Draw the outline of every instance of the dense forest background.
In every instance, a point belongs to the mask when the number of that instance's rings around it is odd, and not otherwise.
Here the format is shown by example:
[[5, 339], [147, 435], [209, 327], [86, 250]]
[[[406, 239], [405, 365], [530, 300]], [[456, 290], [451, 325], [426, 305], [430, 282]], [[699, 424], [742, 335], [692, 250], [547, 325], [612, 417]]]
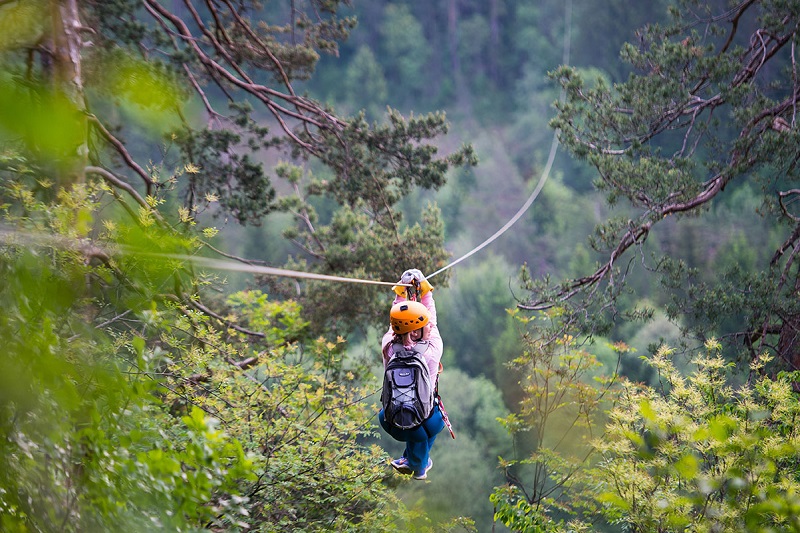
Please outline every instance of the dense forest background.
[[[0, 176], [2, 187], [0, 334], [7, 349], [0, 358], [0, 531], [685, 531], [800, 531], [797, 491], [798, 290], [797, 135], [795, 112], [800, 91], [794, 56], [800, 7], [796, 2], [418, 0], [271, 2], [109, 1], [0, 1]], [[511, 219], [544, 178], [544, 187], [521, 219], [488, 247], [432, 279], [445, 351], [439, 388], [458, 437], [438, 436], [429, 481], [419, 483], [393, 473], [386, 462], [403, 450], [376, 426], [381, 372], [379, 343], [393, 296], [390, 288], [269, 275], [262, 266], [392, 282], [408, 267], [431, 273], [475, 248]], [[554, 139], [560, 141], [552, 167], [546, 166]]]
[[[634, 39], [638, 28], [667, 17], [664, 1], [642, 5], [611, 1], [599, 6], [591, 2], [430, 2], [356, 2], [349, 11], [359, 22], [336, 56], [323, 56], [312, 79], [302, 86], [314, 97], [352, 115], [364, 110], [367, 121], [385, 121], [387, 105], [405, 115], [444, 110], [450, 128], [437, 142], [446, 153], [465, 143], [473, 145], [480, 163], [474, 168], [453, 171], [440, 190], [413, 190], [400, 206], [409, 223], [421, 222], [423, 212], [433, 206], [441, 210], [446, 249], [455, 260], [498, 230], [516, 213], [541, 177], [554, 134], [549, 124], [560, 89], [546, 75], [562, 63], [567, 45], [571, 64], [591, 75], [603, 75], [611, 81], [623, 81], [629, 72], [618, 56], [624, 42]], [[496, 419], [516, 410], [521, 397], [520, 375], [507, 365], [523, 351], [519, 332], [507, 313], [521, 297], [519, 268], [527, 264], [532, 276], [570, 277], [592, 263], [593, 253], [586, 239], [608, 208], [602, 196], [594, 191], [592, 170], [561, 150], [542, 194], [519, 222], [481, 253], [454, 268], [448, 283], [435, 291], [445, 351], [441, 391], [460, 438], [453, 441], [443, 434], [435, 449], [436, 475], [426, 487], [402, 487], [399, 491], [406, 502], [421, 509], [435, 521], [466, 515], [476, 521], [478, 531], [490, 530], [494, 509], [487, 496], [505, 479], [496, 459], [522, 455]], [[226, 227], [224, 248], [235, 255], [280, 264], [290, 255], [302, 255], [302, 251], [281, 240], [274, 224], [254, 228]], [[641, 355], [654, 343], [678, 340], [678, 328], [661, 312], [648, 324], [622, 324], [606, 338], [593, 339], [595, 352], [603, 355], [610, 371], [617, 360], [607, 345], [622, 339]], [[681, 230], [675, 227], [668, 237], [675, 257], [689, 256], [692, 267], [706, 268], [712, 258]], [[377, 362], [379, 338], [374, 331], [360, 334], [350, 337], [353, 351]], [[623, 372], [633, 379], [648, 381], [649, 372], [634, 355], [623, 361]], [[658, 288], [642, 280], [630, 305], [635, 306], [641, 298], [658, 305]], [[383, 435], [379, 443], [396, 456], [403, 447]], [[384, 300], [388, 306], [392, 294], [387, 290]]]
[[[474, 168], [453, 171], [441, 190], [414, 190], [400, 205], [410, 223], [421, 221], [422, 213], [433, 205], [441, 209], [446, 248], [454, 260], [487, 239], [516, 213], [541, 176], [554, 133], [549, 125], [560, 88], [546, 75], [561, 64], [568, 45], [570, 64], [588, 74], [605, 76], [610, 82], [625, 81], [631, 68], [619, 60], [623, 42], [635, 40], [638, 28], [666, 19], [666, 3], [595, 2], [424, 2], [355, 3], [350, 11], [359, 23], [336, 57], [323, 56], [312, 79], [303, 86], [315, 97], [351, 114], [364, 110], [367, 121], [384, 121], [387, 105], [406, 115], [444, 110], [451, 129], [437, 141], [446, 152], [466, 143], [473, 145], [480, 163]], [[505, 481], [496, 459], [523, 455], [496, 419], [517, 411], [521, 395], [519, 375], [507, 365], [523, 351], [519, 330], [505, 311], [514, 308], [521, 296], [519, 268], [526, 264], [534, 277], [551, 275], [555, 280], [579, 274], [596, 259], [587, 238], [609, 209], [602, 195], [594, 191], [592, 169], [561, 150], [541, 196], [520, 221], [482, 253], [455, 267], [447, 284], [435, 291], [445, 349], [442, 393], [460, 439], [441, 436], [435, 450], [436, 474], [427, 486], [399, 488], [404, 501], [420, 508], [435, 521], [466, 515], [476, 521], [478, 531], [490, 530], [494, 508], [487, 498], [493, 487]], [[621, 360], [621, 372], [635, 380], [650, 381], [650, 370], [637, 358], [661, 342], [678, 342], [680, 329], [666, 317], [657, 281], [639, 280], [628, 304], [632, 308], [643, 301], [657, 309], [654, 320], [631, 324], [620, 321], [606, 337], [593, 338], [593, 349], [612, 371], [617, 360], [609, 344], [624, 340], [635, 354]], [[759, 218], [754, 215], [751, 223], [740, 223], [734, 210], [719, 214], [733, 229], [715, 234], [716, 245], [695, 237], [706, 225], [699, 220], [667, 229], [656, 246], [706, 272], [713, 271], [717, 247], [741, 246], [746, 227], [758, 234]], [[274, 225], [252, 228], [228, 227], [224, 232], [225, 249], [236, 255], [281, 264], [287, 255], [302, 253], [279, 239]], [[378, 339], [374, 332], [352, 350], [376, 361]], [[379, 440], [386, 450], [398, 456], [403, 447], [384, 436]], [[719, 260], [737, 261], [735, 254]]]

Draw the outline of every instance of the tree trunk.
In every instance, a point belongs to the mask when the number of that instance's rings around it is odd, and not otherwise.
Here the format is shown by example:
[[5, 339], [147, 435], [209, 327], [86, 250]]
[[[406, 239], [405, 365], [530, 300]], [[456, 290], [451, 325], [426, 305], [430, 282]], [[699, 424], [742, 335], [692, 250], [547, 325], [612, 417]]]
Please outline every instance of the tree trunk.
[[83, 183], [85, 179], [85, 169], [88, 158], [88, 124], [81, 67], [81, 59], [82, 39], [80, 33], [82, 26], [80, 19], [78, 0], [51, 0], [51, 40], [50, 51], [52, 94], [62, 96], [74, 112], [74, 132], [79, 133], [60, 156], [58, 175], [59, 186], [67, 188], [77, 183]]

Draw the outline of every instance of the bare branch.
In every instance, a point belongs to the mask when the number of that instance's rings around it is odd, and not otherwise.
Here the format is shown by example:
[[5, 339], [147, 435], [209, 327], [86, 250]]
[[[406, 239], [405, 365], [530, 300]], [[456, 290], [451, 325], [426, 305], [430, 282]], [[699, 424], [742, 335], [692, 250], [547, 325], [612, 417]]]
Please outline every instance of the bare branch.
[[[321, 251], [322, 255], [316, 254], [320, 258], [325, 252], [325, 246], [319, 238], [309, 216], [308, 211], [304, 205], [300, 212], [294, 214], [303, 221], [315, 242]], [[298, 184], [294, 182], [293, 186], [297, 197], [303, 199]]]
[[728, 49], [732, 43], [736, 35], [740, 19], [743, 15], [757, 0], [748, 0], [740, 5], [731, 21], [731, 30], [728, 35], [728, 38], [720, 50], [719, 55], [723, 55]]
[[95, 115], [89, 113], [88, 118], [89, 121], [115, 149], [129, 167], [140, 176], [146, 185], [148, 196], [152, 193], [151, 189], [154, 184], [153, 180], [149, 175], [132, 157], [122, 142], [112, 135], [105, 127]]
[[233, 6], [229, 0], [224, 0], [231, 13], [237, 21], [239, 25], [259, 46], [268, 56], [277, 69], [282, 79], [285, 86], [292, 96], [296, 96], [290, 81], [284, 69], [282, 64], [263, 41], [253, 32], [251, 27], [240, 16], [237, 9]]
[[[202, 49], [183, 20], [171, 13], [158, 3], [152, 0], [145, 0], [145, 7], [158, 20], [163, 24], [162, 18], [168, 20], [177, 30], [177, 35], [186, 42], [202, 65], [209, 70], [211, 77], [217, 76], [259, 99], [273, 115], [289, 138], [311, 154], [319, 155], [315, 147], [300, 138], [286, 122], [286, 117], [298, 120], [302, 124], [333, 131], [342, 128], [345, 123], [328, 114], [319, 106], [303, 98], [295, 96], [293, 92], [286, 94], [254, 82], [231, 56], [229, 52], [203, 24], [199, 14], [188, 4], [196, 22], [210, 42], [216, 52], [220, 54], [236, 73], [236, 75], [213, 59]], [[292, 104], [299, 111], [293, 111], [275, 102], [273, 98], [283, 100]]]
[[129, 194], [138, 204], [149, 211], [152, 211], [154, 215], [160, 218], [160, 216], [157, 211], [153, 210], [143, 197], [129, 184], [106, 169], [95, 166], [86, 166], [86, 173], [93, 173], [99, 175], [116, 188], [123, 190]]
[[253, 366], [259, 362], [259, 358], [255, 356], [239, 361], [235, 361], [229, 358], [225, 360], [232, 365], [237, 367], [242, 370], [245, 370]]
[[262, 338], [266, 338], [265, 333], [252, 331], [235, 324], [209, 309], [209, 308], [192, 298], [188, 298], [188, 302], [191, 306], [224, 324], [225, 326], [247, 335]]

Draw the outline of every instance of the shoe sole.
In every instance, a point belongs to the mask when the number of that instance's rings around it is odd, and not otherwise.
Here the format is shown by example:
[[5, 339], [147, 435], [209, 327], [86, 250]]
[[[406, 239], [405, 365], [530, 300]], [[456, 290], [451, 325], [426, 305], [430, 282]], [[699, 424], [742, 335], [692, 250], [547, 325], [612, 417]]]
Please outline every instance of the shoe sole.
[[409, 467], [404, 465], [402, 466], [398, 466], [393, 463], [394, 462], [390, 462], [390, 464], [398, 473], [407, 475], [409, 474], [413, 474], [413, 470]]
[[416, 480], [426, 480], [427, 478], [427, 472], [432, 468], [433, 464], [432, 460], [429, 459], [429, 464], [423, 473], [419, 476], [414, 475], [413, 478]]

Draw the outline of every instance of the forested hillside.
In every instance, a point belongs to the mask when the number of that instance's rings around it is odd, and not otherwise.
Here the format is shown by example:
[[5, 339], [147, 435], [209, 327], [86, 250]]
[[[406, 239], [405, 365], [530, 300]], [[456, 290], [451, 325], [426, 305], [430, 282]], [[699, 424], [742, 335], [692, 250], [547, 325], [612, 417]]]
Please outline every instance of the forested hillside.
[[[443, 1], [13, 0], [0, 2], [0, 383], [0, 531], [800, 531], [798, 404], [800, 352], [800, 234], [797, 108], [800, 86], [796, 62], [800, 1], [452, 0]], [[431, 275], [444, 351], [440, 389], [457, 437], [440, 433], [432, 452], [435, 465], [424, 482], [395, 473], [387, 462], [404, 450], [377, 425], [382, 370], [379, 341], [386, 328], [393, 284], [408, 267]], [[530, 195], [534, 204], [491, 244], [454, 265], [515, 217]]]

